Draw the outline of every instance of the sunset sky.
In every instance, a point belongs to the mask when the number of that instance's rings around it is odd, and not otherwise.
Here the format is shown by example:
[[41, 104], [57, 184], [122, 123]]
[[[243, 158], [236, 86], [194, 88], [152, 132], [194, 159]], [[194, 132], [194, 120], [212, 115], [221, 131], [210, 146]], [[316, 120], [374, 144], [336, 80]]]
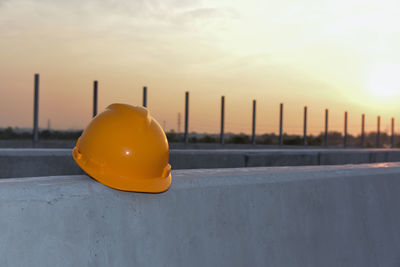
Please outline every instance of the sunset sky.
[[309, 132], [317, 133], [323, 130], [324, 108], [330, 108], [330, 130], [343, 131], [343, 111], [349, 111], [349, 132], [359, 134], [361, 113], [366, 113], [367, 131], [376, 130], [376, 115], [382, 115], [382, 130], [388, 130], [391, 116], [396, 117], [396, 128], [400, 129], [400, 2], [396, 0], [328, 0], [283, 0], [279, 1], [197, 0], [85, 0], [0, 0], [0, 127], [32, 127], [33, 75], [40, 72], [40, 127], [46, 127], [49, 118], [53, 129], [83, 128], [91, 120], [93, 80], [99, 80], [99, 112], [111, 103], [118, 102], [140, 105], [143, 85], [149, 88], [148, 104], [150, 111], [162, 125], [164, 120], [167, 129], [177, 129], [177, 114], [181, 112], [183, 122], [184, 92], [190, 90], [190, 131], [218, 133], [220, 117], [220, 96], [226, 95], [226, 132], [251, 132], [251, 100], [257, 99], [257, 134], [278, 131], [279, 102], [285, 103], [285, 114], [284, 132], [302, 134], [303, 107], [307, 104], [309, 111]]

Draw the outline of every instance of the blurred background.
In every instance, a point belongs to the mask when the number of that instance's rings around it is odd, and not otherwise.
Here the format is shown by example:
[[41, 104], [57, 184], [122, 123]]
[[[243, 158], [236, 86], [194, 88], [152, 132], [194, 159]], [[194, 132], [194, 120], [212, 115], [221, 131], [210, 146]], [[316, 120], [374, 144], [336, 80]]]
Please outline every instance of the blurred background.
[[[33, 106], [33, 75], [40, 72], [40, 101], [39, 126], [42, 131], [49, 130], [54, 134], [42, 133], [40, 138], [75, 138], [92, 118], [93, 80], [99, 80], [98, 112], [113, 102], [142, 105], [142, 86], [149, 88], [147, 104], [150, 111], [169, 134], [169, 140], [180, 140], [179, 132], [183, 131], [184, 109], [184, 91], [190, 91], [190, 116], [189, 131], [198, 141], [205, 136], [217, 138], [220, 130], [220, 96], [225, 95], [225, 133], [248, 137], [252, 129], [252, 100], [257, 99], [256, 133], [258, 143], [275, 143], [279, 129], [279, 104], [284, 103], [283, 133], [301, 138], [303, 131], [303, 107], [308, 106], [308, 123], [307, 132], [317, 138], [324, 130], [324, 109], [329, 108], [329, 131], [339, 139], [343, 132], [344, 112], [348, 110], [348, 133], [355, 137], [361, 133], [361, 114], [366, 113], [365, 130], [371, 133], [377, 131], [377, 115], [381, 116], [382, 139], [390, 135], [392, 117], [400, 119], [399, 101], [400, 55], [398, 51], [400, 44], [400, 2], [392, 0], [374, 1], [369, 0], [337, 1], [308, 0], [302, 1], [284, 0], [280, 1], [136, 0], [57, 1], [43, 0], [0, 0], [0, 118], [1, 138], [28, 138], [32, 130]], [[371, 144], [375, 142], [375, 137], [371, 136]]]

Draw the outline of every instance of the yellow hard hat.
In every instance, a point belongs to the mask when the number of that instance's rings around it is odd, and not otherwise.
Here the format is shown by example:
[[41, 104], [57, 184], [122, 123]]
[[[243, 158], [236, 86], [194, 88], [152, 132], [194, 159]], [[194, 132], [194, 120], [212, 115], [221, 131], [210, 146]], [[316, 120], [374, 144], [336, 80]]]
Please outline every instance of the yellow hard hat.
[[77, 164], [89, 175], [103, 184], [119, 190], [140, 192], [159, 193], [167, 190], [171, 183], [171, 167], [169, 163], [169, 151], [168, 142], [164, 132], [156, 120], [151, 117], [147, 109], [124, 104], [113, 104], [107, 107], [105, 111], [97, 115], [89, 124], [83, 132], [72, 152], [73, 157]]

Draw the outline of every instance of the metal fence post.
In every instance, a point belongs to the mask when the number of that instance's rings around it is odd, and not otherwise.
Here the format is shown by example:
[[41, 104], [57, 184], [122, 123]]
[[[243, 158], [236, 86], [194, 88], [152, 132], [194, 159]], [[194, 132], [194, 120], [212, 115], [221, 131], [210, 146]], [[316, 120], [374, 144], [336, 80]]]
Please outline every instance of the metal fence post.
[[96, 79], [93, 84], [93, 116], [94, 118], [97, 114], [98, 100], [98, 82]]
[[393, 117], [391, 120], [391, 148], [394, 148], [395, 146], [395, 131], [394, 133], [395, 121]]
[[346, 147], [347, 147], [347, 141], [348, 137], [347, 133], [348, 127], [348, 112], [346, 111], [344, 115], [344, 133], [343, 146]]
[[303, 130], [303, 145], [306, 146], [307, 144], [307, 106], [305, 106], [304, 109], [304, 113]]
[[253, 104], [252, 117], [252, 133], [251, 142], [252, 144], [256, 144], [255, 136], [256, 120], [256, 100], [253, 100]]
[[365, 147], [365, 114], [362, 114], [361, 123], [361, 147]]
[[378, 116], [377, 119], [377, 130], [376, 143], [376, 147], [379, 148], [380, 146], [380, 116]]
[[34, 77], [34, 108], [33, 127], [33, 147], [37, 147], [36, 146], [39, 139], [39, 128], [38, 124], [39, 106], [39, 74], [35, 74]]
[[283, 103], [280, 103], [280, 107], [279, 124], [279, 145], [282, 146], [283, 144]]
[[181, 113], [178, 113], [177, 122], [177, 128], [178, 126], [177, 131], [179, 133], [181, 133]]
[[188, 144], [188, 133], [189, 115], [189, 91], [185, 92], [185, 126], [184, 139], [184, 143], [187, 144]]
[[147, 107], [147, 88], [145, 85], [143, 88], [143, 107]]
[[325, 109], [325, 129], [324, 144], [327, 148], [328, 146], [328, 120], [329, 110], [327, 109]]
[[224, 113], [225, 109], [225, 98], [223, 95], [221, 98], [221, 117], [220, 140], [220, 144], [224, 144], [224, 117], [225, 111]]

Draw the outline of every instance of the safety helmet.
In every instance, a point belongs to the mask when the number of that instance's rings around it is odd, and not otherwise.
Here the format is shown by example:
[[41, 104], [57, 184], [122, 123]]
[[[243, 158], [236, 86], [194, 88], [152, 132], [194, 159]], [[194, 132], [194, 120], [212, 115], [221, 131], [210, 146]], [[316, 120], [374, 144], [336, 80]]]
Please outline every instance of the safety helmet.
[[119, 190], [140, 192], [159, 193], [167, 190], [171, 183], [171, 167], [169, 163], [169, 151], [168, 142], [165, 134], [158, 122], [150, 116], [149, 112], [146, 108], [122, 104], [111, 104], [106, 110], [93, 118], [80, 137], [72, 153], [75, 162], [89, 175], [101, 183], [108, 186]]

